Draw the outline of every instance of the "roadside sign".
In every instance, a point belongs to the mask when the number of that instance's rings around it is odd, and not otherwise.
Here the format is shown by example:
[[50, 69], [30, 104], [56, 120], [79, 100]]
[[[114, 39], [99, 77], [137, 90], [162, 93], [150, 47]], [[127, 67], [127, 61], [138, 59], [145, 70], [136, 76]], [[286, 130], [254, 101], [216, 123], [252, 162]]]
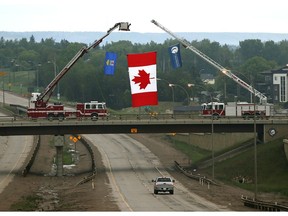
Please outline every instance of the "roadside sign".
[[71, 140], [75, 143], [81, 139], [81, 136], [76, 137], [72, 136], [69, 137], [70, 139]]
[[130, 131], [132, 133], [137, 133], [138, 132], [137, 128], [131, 128]]

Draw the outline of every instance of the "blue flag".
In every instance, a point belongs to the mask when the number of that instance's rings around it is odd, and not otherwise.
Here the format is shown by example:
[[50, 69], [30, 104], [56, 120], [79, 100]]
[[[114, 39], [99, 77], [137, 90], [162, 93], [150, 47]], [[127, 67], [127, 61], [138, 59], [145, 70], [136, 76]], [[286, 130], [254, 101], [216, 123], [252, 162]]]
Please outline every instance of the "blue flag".
[[182, 67], [182, 63], [180, 51], [180, 44], [175, 44], [177, 45], [170, 46], [168, 50], [169, 52], [171, 63], [173, 68], [175, 69], [181, 67]]
[[116, 65], [117, 54], [112, 52], [106, 52], [105, 62], [104, 67], [104, 74], [107, 75], [114, 75], [114, 72]]

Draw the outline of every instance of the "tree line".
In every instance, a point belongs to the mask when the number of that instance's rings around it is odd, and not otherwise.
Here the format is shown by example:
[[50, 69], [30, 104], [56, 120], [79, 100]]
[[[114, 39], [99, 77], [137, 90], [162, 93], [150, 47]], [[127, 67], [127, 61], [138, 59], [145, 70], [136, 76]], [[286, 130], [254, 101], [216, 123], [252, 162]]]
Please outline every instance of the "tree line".
[[[186, 92], [179, 88], [174, 89], [175, 101], [187, 103], [187, 91], [191, 97], [201, 97], [200, 91], [206, 90], [215, 94], [220, 94], [223, 101], [234, 101], [236, 95], [239, 100], [248, 101], [250, 96], [248, 92], [240, 87], [235, 87], [237, 84], [189, 50], [181, 46], [182, 67], [176, 69], [172, 68], [168, 51], [168, 47], [178, 43], [176, 40], [168, 39], [162, 43], [156, 43], [152, 41], [146, 44], [139, 44], [124, 40], [103, 44], [83, 56], [61, 80], [59, 85], [59, 89], [61, 96], [70, 101], [85, 102], [93, 100], [105, 101], [110, 108], [117, 109], [131, 106], [131, 95], [126, 55], [129, 53], [140, 53], [153, 51], [157, 51], [157, 77], [162, 79], [158, 81], [158, 87], [159, 101], [171, 101], [171, 89], [167, 84], [171, 83], [179, 85], [186, 89]], [[0, 40], [0, 69], [11, 73], [22, 71], [37, 71], [38, 76], [33, 78], [27, 85], [28, 88], [35, 91], [36, 86], [41, 89], [45, 88], [51, 81], [55, 75], [53, 66], [56, 66], [56, 74], [60, 71], [83, 46], [88, 46], [85, 44], [65, 41], [55, 42], [54, 38], [44, 39], [37, 43], [32, 35], [29, 39], [24, 38], [20, 40], [6, 40], [2, 37]], [[253, 39], [241, 41], [237, 47], [233, 47], [228, 45], [222, 45], [217, 42], [204, 39], [201, 41], [192, 41], [191, 44], [199, 50], [226, 68], [230, 70], [246, 82], [254, 84], [257, 90], [265, 93], [266, 89], [262, 89], [260, 84], [264, 82], [265, 78], [261, 72], [279, 68], [287, 64], [288, 54], [288, 40], [277, 42], [269, 41], [263, 42], [257, 39]], [[117, 53], [117, 62], [114, 76], [108, 76], [104, 74], [104, 67], [105, 53], [109, 51]], [[200, 74], [212, 74], [216, 81], [215, 85], [205, 85], [200, 78]], [[187, 83], [198, 84], [192, 89], [188, 88]]]

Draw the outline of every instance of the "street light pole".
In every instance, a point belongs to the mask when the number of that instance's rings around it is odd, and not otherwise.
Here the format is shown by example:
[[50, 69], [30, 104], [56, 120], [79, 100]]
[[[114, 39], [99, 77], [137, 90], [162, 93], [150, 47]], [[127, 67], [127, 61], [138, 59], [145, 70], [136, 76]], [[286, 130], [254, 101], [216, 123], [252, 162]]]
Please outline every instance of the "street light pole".
[[[55, 58], [53, 61], [48, 61], [48, 63], [52, 63], [54, 68], [54, 77], [58, 76], [57, 75], [57, 66]], [[59, 88], [60, 90], [60, 86], [58, 82], [57, 84], [57, 99], [60, 100], [60, 91]]]
[[166, 80], [161, 78], [157, 78], [158, 81], [163, 81], [167, 83], [169, 87], [171, 87], [172, 91], [172, 95], [173, 107], [174, 105], [174, 90], [172, 86], [170, 86], [171, 83]]
[[254, 96], [253, 94], [254, 112], [253, 125], [254, 127], [253, 131], [254, 137], [254, 182], [254, 199], [257, 200], [258, 188], [258, 183], [257, 162], [257, 145], [256, 124], [256, 106], [255, 89], [253, 84], [253, 88]]
[[[57, 75], [57, 68], [56, 61], [55, 59], [53, 63], [54, 67], [54, 72], [56, 78]], [[57, 99], [60, 100], [60, 88], [59, 90], [60, 86], [58, 82], [57, 87]]]
[[169, 84], [169, 88], [170, 86], [172, 90], [172, 94], [173, 106], [173, 114], [174, 112], [175, 102], [174, 89], [174, 84]]
[[[215, 175], [215, 165], [214, 148], [214, 117], [213, 112], [214, 114], [214, 105], [212, 96], [210, 92], [209, 93], [209, 94], [211, 102], [211, 143], [212, 159], [212, 178], [214, 181]], [[187, 85], [189, 88], [192, 87], [196, 86], [195, 84], [189, 83]], [[202, 86], [198, 85], [197, 86], [203, 88], [205, 90]]]
[[187, 91], [183, 86], [176, 84], [169, 84], [170, 87], [175, 87], [173, 86], [178, 87], [180, 87], [185, 93], [187, 97], [187, 102], [189, 106], [190, 102], [190, 97]]
[[2, 89], [3, 93], [3, 108], [5, 105], [5, 89], [4, 76], [2, 77], [3, 79], [2, 78], [3, 84]]
[[212, 106], [212, 115], [211, 122], [212, 120], [211, 125], [211, 137], [212, 153], [212, 177], [213, 181], [215, 177], [215, 165], [214, 150], [214, 117], [213, 112], [214, 108], [213, 105], [214, 107], [213, 100], [211, 94], [210, 94]]
[[[256, 117], [256, 93], [255, 84], [253, 81], [252, 77], [251, 75], [249, 80], [248, 77], [242, 73], [239, 74], [242, 74], [249, 82], [250, 80], [251, 85], [253, 89], [253, 106], [254, 110], [253, 121], [253, 129], [254, 147], [254, 199], [257, 200], [258, 188], [258, 177], [257, 156], [257, 134]], [[250, 92], [250, 99], [252, 103], [252, 92]]]
[[38, 93], [39, 91], [39, 68], [43, 65], [39, 64], [37, 66], [36, 77], [37, 75], [36, 79], [37, 91]]

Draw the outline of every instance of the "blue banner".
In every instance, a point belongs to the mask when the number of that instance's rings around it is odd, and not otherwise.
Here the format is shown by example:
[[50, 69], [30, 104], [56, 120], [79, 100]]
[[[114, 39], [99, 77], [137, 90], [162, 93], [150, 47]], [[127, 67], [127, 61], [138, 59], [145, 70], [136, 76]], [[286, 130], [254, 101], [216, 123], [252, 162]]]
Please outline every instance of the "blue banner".
[[180, 44], [175, 44], [177, 45], [170, 46], [168, 50], [169, 52], [171, 63], [173, 68], [175, 69], [181, 67], [182, 67], [182, 63], [180, 51]]
[[114, 75], [114, 72], [116, 65], [117, 54], [112, 52], [106, 52], [105, 60], [104, 69], [104, 74], [107, 75]]

